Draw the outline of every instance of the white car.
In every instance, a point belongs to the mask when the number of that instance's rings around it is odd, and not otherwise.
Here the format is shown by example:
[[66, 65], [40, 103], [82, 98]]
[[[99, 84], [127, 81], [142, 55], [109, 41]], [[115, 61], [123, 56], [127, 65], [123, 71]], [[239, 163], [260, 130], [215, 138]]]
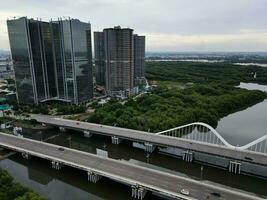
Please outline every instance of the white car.
[[189, 190], [187, 189], [183, 189], [179, 192], [181, 192], [181, 194], [189, 196], [190, 194]]

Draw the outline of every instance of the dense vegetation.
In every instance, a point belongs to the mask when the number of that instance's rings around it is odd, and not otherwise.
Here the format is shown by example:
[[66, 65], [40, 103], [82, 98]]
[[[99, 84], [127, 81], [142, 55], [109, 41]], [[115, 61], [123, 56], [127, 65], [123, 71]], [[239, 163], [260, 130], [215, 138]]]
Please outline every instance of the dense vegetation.
[[19, 184], [14, 182], [12, 177], [5, 171], [1, 169], [0, 170], [0, 199], [3, 200], [46, 200], [31, 190], [27, 188], [22, 186]]
[[[150, 80], [157, 80], [181, 82], [185, 83], [190, 82], [199, 83], [222, 82], [233, 85], [237, 85], [241, 82], [254, 82], [258, 83], [267, 84], [267, 68], [260, 67], [254, 66], [242, 66], [234, 65], [226, 63], [205, 63], [183, 62], [146, 62], [146, 78]], [[257, 77], [258, 78], [254, 79], [254, 74], [257, 73]]]
[[216, 127], [217, 122], [220, 118], [237, 110], [256, 103], [263, 100], [265, 97], [265, 93], [258, 91], [250, 91], [243, 89], [235, 89], [226, 85], [195, 85], [182, 90], [171, 90], [164, 87], [159, 87], [155, 89], [149, 94], [144, 95], [135, 101], [131, 99], [124, 104], [124, 105], [117, 101], [113, 101], [95, 110], [97, 112], [88, 119], [92, 122], [113, 125], [115, 124], [120, 127], [124, 127], [143, 130], [154, 132], [189, 123], [199, 121], [204, 122]]
[[[190, 63], [168, 62], [148, 62], [146, 70], [147, 78], [154, 81], [157, 86], [151, 92], [140, 97], [135, 100], [131, 99], [124, 103], [113, 100], [103, 106], [98, 106], [95, 113], [87, 120], [91, 122], [113, 125], [135, 129], [156, 132], [188, 123], [199, 121], [204, 122], [216, 127], [219, 119], [231, 113], [259, 102], [266, 98], [266, 93], [258, 91], [251, 91], [233, 87], [241, 81], [254, 81], [252, 73], [257, 71], [259, 74], [257, 81], [262, 82], [267, 81], [267, 69], [246, 67], [236, 67], [231, 65], [221, 64], [208, 64]], [[190, 82], [194, 84], [186, 84]], [[260, 73], [265, 73], [263, 76]]]

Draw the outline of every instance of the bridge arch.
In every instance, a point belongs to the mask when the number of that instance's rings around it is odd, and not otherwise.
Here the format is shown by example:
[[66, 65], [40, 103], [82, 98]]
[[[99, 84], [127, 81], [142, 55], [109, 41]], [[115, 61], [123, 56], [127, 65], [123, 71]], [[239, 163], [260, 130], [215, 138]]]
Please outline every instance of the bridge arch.
[[192, 123], [185, 125], [181, 126], [170, 129], [156, 133], [158, 135], [164, 135], [170, 137], [182, 138], [188, 140], [206, 143], [215, 145], [219, 145], [227, 147], [241, 150], [245, 150], [258, 152], [263, 153], [267, 153], [267, 135], [264, 136], [251, 142], [250, 143], [243, 146], [236, 146], [232, 145], [225, 140], [214, 128], [209, 125], [205, 123], [199, 122], [194, 122], [196, 123]]

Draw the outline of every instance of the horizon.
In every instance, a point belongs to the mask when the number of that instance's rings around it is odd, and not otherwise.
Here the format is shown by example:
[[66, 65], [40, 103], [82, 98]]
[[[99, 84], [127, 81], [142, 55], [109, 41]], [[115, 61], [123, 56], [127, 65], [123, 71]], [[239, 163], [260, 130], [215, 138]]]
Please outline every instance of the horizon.
[[[193, 51], [195, 50], [189, 51], [172, 51], [156, 50], [158, 51], [148, 50], [149, 51], [145, 50], [146, 54], [149, 53], [168, 53], [173, 54], [171, 53], [180, 54], [219, 54], [224, 53], [235, 54], [239, 53], [240, 54], [267, 54], [267, 51]], [[6, 52], [11, 53], [11, 50], [9, 49], [0, 49], [0, 52]], [[94, 52], [94, 51], [95, 50], [91, 51]]]
[[147, 46], [147, 52], [153, 51], [154, 52], [267, 52], [267, 4], [265, 0], [235, 0], [237, 1], [224, 0], [217, 2], [210, 0], [204, 0], [200, 2], [196, 2], [193, 0], [169, 0], [163, 3], [158, 0], [145, 0], [141, 2], [130, 0], [93, 0], [89, 2], [82, 0], [77, 0], [74, 2], [70, 0], [48, 0], [44, 2], [33, 0], [28, 0], [27, 3], [16, 0], [9, 0], [11, 1], [1, 3], [0, 14], [0, 49], [9, 50], [9, 43], [6, 22], [6, 20], [12, 16], [26, 16], [33, 19], [40, 18], [45, 21], [63, 16], [67, 16], [91, 23], [92, 31], [100, 31], [108, 27], [113, 27], [118, 25], [134, 29], [134, 32], [146, 36]]

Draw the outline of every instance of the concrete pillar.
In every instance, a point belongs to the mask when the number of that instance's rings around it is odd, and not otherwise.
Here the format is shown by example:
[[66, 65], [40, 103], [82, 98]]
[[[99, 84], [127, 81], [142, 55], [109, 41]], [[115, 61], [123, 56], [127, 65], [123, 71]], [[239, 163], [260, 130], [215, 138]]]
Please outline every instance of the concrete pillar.
[[229, 171], [230, 173], [239, 174], [241, 173], [241, 163], [237, 161], [230, 161], [229, 164]]
[[145, 196], [147, 191], [143, 188], [141, 187], [139, 187], [138, 192], [138, 199], [142, 200]]
[[60, 163], [56, 161], [51, 161], [52, 167], [53, 169], [60, 170], [61, 169], [63, 165]]
[[90, 131], [83, 131], [84, 135], [84, 137], [90, 138], [90, 137], [94, 134], [90, 133]]
[[143, 200], [147, 192], [147, 190], [146, 190], [141, 186], [136, 185], [132, 185], [132, 198], [139, 199], [139, 200]]
[[21, 154], [24, 159], [30, 159], [30, 155], [28, 153], [24, 152], [21, 153]]
[[186, 152], [185, 150], [182, 154], [182, 159], [187, 162], [192, 162], [194, 158], [194, 156], [193, 152], [192, 152], [188, 150]]
[[89, 182], [95, 183], [101, 179], [101, 176], [92, 171], [88, 171], [90, 172], [87, 172], [88, 176], [88, 181], [91, 181]]
[[149, 153], [151, 153], [155, 150], [155, 146], [153, 144], [146, 142], [144, 143], [145, 147], [145, 151]]
[[112, 144], [121, 144], [119, 143], [123, 140], [121, 139], [116, 136], [112, 136], [111, 138], [112, 140]]
[[138, 186], [134, 185], [132, 185], [132, 198], [137, 198], [137, 194]]
[[22, 132], [22, 128], [20, 127], [14, 127], [13, 130], [13, 134], [16, 135], [23, 133]]
[[59, 127], [60, 132], [65, 132], [66, 130], [67, 129], [63, 127]]

